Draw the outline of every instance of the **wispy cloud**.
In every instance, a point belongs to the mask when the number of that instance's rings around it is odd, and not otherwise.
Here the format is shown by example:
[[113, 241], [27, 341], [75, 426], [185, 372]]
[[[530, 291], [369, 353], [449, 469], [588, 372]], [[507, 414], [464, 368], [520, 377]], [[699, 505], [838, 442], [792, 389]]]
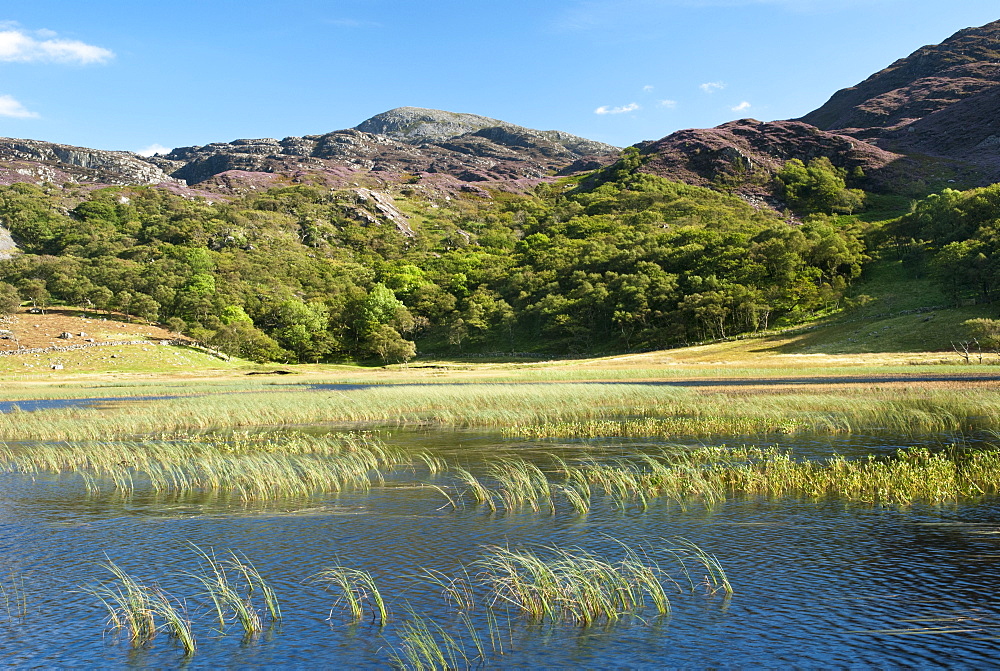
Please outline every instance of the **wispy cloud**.
[[168, 154], [172, 149], [159, 144], [155, 143], [145, 148], [137, 151], [134, 153], [144, 157], [150, 157], [156, 154]]
[[18, 101], [9, 95], [0, 95], [0, 117], [17, 118], [39, 118], [38, 114], [30, 111], [26, 108]]
[[114, 57], [114, 53], [107, 49], [75, 40], [59, 39], [57, 35], [51, 31], [46, 30], [29, 33], [7, 24], [0, 33], [0, 61], [30, 63], [35, 62], [85, 65], [106, 63]]
[[714, 82], [709, 82], [700, 84], [699, 87], [704, 93], [710, 94], [715, 92], [726, 88], [726, 83], [719, 81]]
[[642, 88], [643, 92], [651, 92], [653, 91], [655, 87], [651, 85], [647, 85]]
[[752, 107], [751, 103], [747, 102], [748, 101], [743, 101], [730, 109], [734, 112], [743, 112], [748, 110]]
[[659, 106], [672, 109], [677, 107], [677, 101], [668, 99], [662, 100], [658, 102]]
[[629, 113], [641, 109], [640, 105], [636, 103], [630, 103], [621, 107], [602, 106], [593, 111], [594, 113], [600, 115], [611, 115]]

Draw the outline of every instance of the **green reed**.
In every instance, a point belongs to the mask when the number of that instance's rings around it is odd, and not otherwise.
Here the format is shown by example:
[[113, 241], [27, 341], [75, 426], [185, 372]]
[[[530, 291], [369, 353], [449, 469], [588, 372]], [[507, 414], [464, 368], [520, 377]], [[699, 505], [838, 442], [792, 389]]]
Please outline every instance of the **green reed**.
[[393, 647], [389, 658], [395, 668], [432, 671], [472, 667], [471, 663], [459, 641], [449, 634], [439, 625], [430, 620], [419, 615], [410, 609], [408, 619], [402, 624], [399, 647]]
[[133, 645], [142, 646], [155, 638], [158, 633], [165, 630], [180, 643], [186, 655], [194, 654], [196, 643], [189, 620], [182, 605], [157, 587], [150, 587], [140, 582], [115, 563], [109, 560], [101, 565], [115, 576], [116, 583], [84, 587], [83, 591], [96, 597], [108, 611], [108, 625], [114, 630], [125, 631]]
[[[389, 616], [387, 606], [371, 573], [363, 570], [353, 569], [338, 564], [323, 569], [310, 578], [314, 582], [323, 583], [325, 587], [338, 591], [339, 595], [334, 604], [334, 608], [341, 603], [350, 614], [352, 621], [359, 621], [363, 618], [365, 602], [369, 604], [373, 624], [377, 619], [379, 626], [385, 626]], [[333, 608], [328, 617], [332, 618]]]
[[3, 608], [7, 615], [8, 622], [23, 621], [27, 614], [27, 593], [25, 588], [23, 575], [11, 569], [6, 579], [0, 579], [0, 597], [3, 601]]
[[589, 626], [601, 621], [614, 622], [627, 614], [640, 612], [649, 599], [658, 615], [670, 614], [670, 603], [663, 582], [677, 584], [663, 572], [657, 563], [624, 546], [625, 558], [617, 562], [612, 562], [579, 548], [548, 547], [540, 551], [493, 546], [478, 564], [494, 603], [507, 603], [532, 621], [568, 621], [581, 626]]
[[256, 592], [260, 593], [272, 623], [281, 620], [281, 612], [275, 592], [246, 557], [230, 550], [225, 558], [219, 559], [211, 549], [207, 551], [191, 544], [201, 561], [200, 571], [190, 573], [204, 588], [204, 594], [212, 603], [218, 622], [218, 632], [224, 633], [228, 618], [235, 620], [243, 630], [245, 636], [250, 637], [263, 631], [263, 620], [255, 602], [254, 596]]
[[88, 491], [97, 492], [104, 483], [128, 498], [141, 483], [152, 491], [182, 494], [210, 491], [227, 492], [244, 501], [264, 501], [296, 496], [302, 497], [351, 489], [364, 489], [381, 480], [380, 472], [404, 460], [401, 453], [364, 434], [346, 434], [317, 437], [300, 434], [265, 434], [260, 436], [232, 436], [227, 439], [191, 439], [167, 441], [84, 442], [64, 444], [43, 444], [16, 447], [0, 446], [0, 463], [7, 463], [7, 470], [24, 473], [80, 474]]

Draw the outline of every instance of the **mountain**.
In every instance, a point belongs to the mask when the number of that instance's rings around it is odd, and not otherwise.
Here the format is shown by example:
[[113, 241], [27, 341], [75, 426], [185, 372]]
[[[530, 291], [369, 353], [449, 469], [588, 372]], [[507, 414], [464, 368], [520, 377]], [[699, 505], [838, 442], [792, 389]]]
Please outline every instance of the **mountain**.
[[995, 113], [1000, 103], [1000, 20], [977, 28], [964, 29], [940, 44], [925, 46], [853, 87], [836, 92], [825, 105], [799, 119], [764, 123], [748, 118], [709, 129], [681, 130], [662, 139], [637, 145], [645, 158], [644, 171], [695, 184], [724, 186], [749, 195], [766, 195], [770, 189], [770, 176], [788, 159], [806, 160], [826, 155], [834, 165], [852, 171], [859, 168], [866, 177], [857, 179], [855, 185], [873, 191], [921, 195], [948, 185], [968, 187], [1000, 182], [1000, 117]]
[[956, 159], [975, 165], [990, 182], [1000, 181], [1000, 120], [996, 113], [1000, 99], [1000, 20], [984, 26], [962, 30], [940, 44], [925, 46], [897, 61], [855, 86], [837, 92], [820, 108], [802, 117], [801, 121], [822, 129], [865, 140], [890, 151]]
[[405, 177], [425, 173], [448, 175], [462, 182], [497, 182], [540, 179], [555, 174], [593, 169], [611, 162], [618, 154], [618, 148], [556, 131], [538, 131], [477, 115], [404, 107], [377, 115], [353, 128], [320, 135], [274, 139], [255, 139], [180, 148], [149, 160], [172, 176], [194, 185], [231, 171], [295, 174], [307, 172], [335, 177], [343, 174], [343, 169]]
[[15, 181], [108, 184], [168, 184], [175, 188], [194, 185], [211, 191], [238, 192], [267, 187], [283, 181], [319, 180], [333, 186], [353, 185], [374, 175], [374, 187], [428, 176], [446, 191], [458, 189], [471, 182], [481, 182], [504, 188], [521, 189], [549, 176], [595, 169], [615, 161], [619, 148], [558, 131], [538, 131], [488, 117], [409, 107], [404, 107], [379, 114], [353, 128], [324, 134], [278, 139], [244, 139], [176, 149], [147, 159], [128, 152], [104, 151], [37, 141], [0, 138], [0, 184]]

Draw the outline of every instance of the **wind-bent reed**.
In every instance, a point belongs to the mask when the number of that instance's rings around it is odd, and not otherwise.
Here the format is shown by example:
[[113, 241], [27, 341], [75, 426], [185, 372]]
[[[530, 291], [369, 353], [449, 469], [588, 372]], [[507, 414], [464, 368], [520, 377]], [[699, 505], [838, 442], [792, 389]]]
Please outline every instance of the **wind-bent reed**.
[[144, 585], [134, 578], [109, 559], [103, 566], [115, 576], [117, 583], [113, 585], [84, 586], [84, 591], [98, 598], [108, 611], [109, 616], [108, 625], [115, 630], [124, 630], [134, 645], [142, 645], [152, 640], [161, 630], [165, 630], [180, 643], [187, 656], [194, 653], [196, 645], [190, 621], [181, 605], [160, 589]]
[[669, 615], [670, 605], [662, 580], [669, 580], [654, 561], [643, 561], [639, 554], [627, 548], [624, 559], [614, 564], [579, 548], [567, 549], [555, 547], [544, 548], [545, 556], [534, 551], [494, 546], [478, 564], [483, 573], [483, 581], [490, 588], [494, 603], [505, 602], [512, 605], [532, 621], [569, 621], [582, 626], [589, 626], [599, 621], [614, 622], [626, 614], [640, 612], [648, 597], [659, 615]]
[[[341, 594], [334, 603], [334, 609], [341, 601], [354, 622], [360, 621], [364, 614], [364, 603], [368, 603], [371, 610], [372, 622], [378, 621], [379, 626], [385, 626], [388, 620], [388, 609], [371, 573], [366, 571], [348, 568], [338, 564], [323, 569], [312, 577], [311, 581], [323, 583], [327, 588], [337, 589]], [[332, 618], [333, 609], [332, 607], [328, 618]]]
[[[410, 609], [408, 619], [402, 624], [399, 648], [393, 647], [390, 657], [394, 666], [403, 669], [412, 669], [416, 671], [470, 668], [471, 664], [460, 643], [439, 625], [419, 615]], [[482, 649], [476, 637], [477, 648]]]
[[[232, 616], [240, 625], [246, 637], [250, 637], [263, 631], [263, 621], [254, 601], [254, 593], [259, 589], [272, 623], [281, 620], [281, 612], [275, 592], [246, 558], [230, 550], [228, 558], [218, 559], [213, 550], [207, 551], [191, 544], [202, 561], [201, 572], [190, 573], [205, 589], [204, 593], [213, 605], [218, 622], [218, 631], [224, 634], [228, 615]], [[229, 573], [233, 573], [242, 578], [241, 582], [235, 582]]]
[[259, 437], [237, 436], [228, 439], [133, 442], [93, 442], [33, 445], [29, 448], [0, 446], [0, 463], [6, 463], [8, 470], [25, 473], [79, 473], [89, 491], [96, 492], [105, 481], [116, 491], [130, 497], [140, 483], [155, 492], [189, 493], [209, 491], [230, 492], [245, 501], [264, 501], [295, 496], [301, 497], [353, 489], [365, 489], [382, 478], [379, 472], [405, 460], [400, 452], [390, 449], [368, 434], [353, 434], [313, 437], [302, 434], [265, 434]]

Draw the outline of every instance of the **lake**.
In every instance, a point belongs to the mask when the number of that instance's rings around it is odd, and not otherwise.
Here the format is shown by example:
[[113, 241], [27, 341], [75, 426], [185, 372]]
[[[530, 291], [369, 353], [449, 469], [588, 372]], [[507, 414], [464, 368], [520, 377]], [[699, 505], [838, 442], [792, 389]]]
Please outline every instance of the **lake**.
[[[995, 498], [953, 505], [873, 506], [834, 499], [733, 497], [712, 507], [653, 500], [645, 510], [595, 496], [590, 513], [578, 514], [565, 506], [549, 511], [490, 512], [470, 502], [455, 509], [432, 484], [456, 493], [456, 478], [447, 472], [431, 475], [421, 463], [386, 473], [384, 483], [362, 491], [250, 504], [206, 494], [155, 494], [139, 487], [130, 499], [109, 491], [90, 494], [79, 476], [7, 474], [0, 476], [0, 581], [8, 596], [0, 598], [0, 664], [5, 666], [180, 667], [184, 665], [242, 667], [389, 667], [402, 648], [406, 622], [429, 622], [440, 640], [447, 633], [472, 661], [478, 653], [470, 630], [480, 635], [485, 667], [570, 667], [993, 666], [998, 653], [1000, 573], [1000, 502]], [[679, 582], [668, 584], [672, 613], [661, 617], [648, 605], [616, 620], [585, 627], [563, 620], [536, 622], [479, 594], [476, 608], [463, 615], [425, 574], [428, 569], [453, 577], [482, 575], [480, 561], [492, 546], [532, 549], [544, 556], [553, 545], [619, 561], [626, 546], [638, 548]], [[478, 474], [498, 455], [518, 455], [544, 463], [552, 452], [565, 457], [630, 455], [658, 446], [650, 441], [520, 441], [474, 431], [387, 429], [378, 434], [387, 445], [434, 454]], [[100, 564], [110, 561], [187, 604], [199, 646], [190, 658], [165, 634], [137, 647], [107, 627], [107, 609], [81, 587], [113, 578]], [[278, 594], [283, 620], [247, 639], [232, 621], [219, 633], [210, 603], [192, 574], [200, 569], [193, 545], [222, 557], [231, 549], [250, 560]], [[368, 618], [353, 624], [336, 594], [309, 578], [337, 563], [372, 573], [391, 611], [384, 628]], [[772, 436], [756, 439], [757, 444], [779, 443], [800, 458], [855, 457], [921, 443], [937, 447], [949, 438]], [[689, 566], [690, 584], [666, 549], [681, 547], [684, 538], [717, 557], [734, 589], [731, 598], [703, 586], [697, 566]], [[27, 598], [23, 618], [17, 613], [19, 593]]]

